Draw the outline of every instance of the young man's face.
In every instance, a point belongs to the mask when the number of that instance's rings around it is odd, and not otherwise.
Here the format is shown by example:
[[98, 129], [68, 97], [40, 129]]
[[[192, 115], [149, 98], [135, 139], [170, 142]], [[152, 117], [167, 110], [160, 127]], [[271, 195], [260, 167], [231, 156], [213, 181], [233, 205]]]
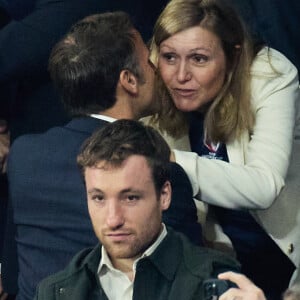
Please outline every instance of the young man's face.
[[139, 155], [131, 155], [120, 167], [114, 168], [101, 162], [97, 166], [97, 168], [87, 168], [85, 172], [85, 177], [88, 201], [88, 208], [95, 232], [98, 238], [110, 256], [112, 263], [121, 259], [129, 259], [133, 260], [140, 256], [154, 241], [161, 231], [162, 227], [161, 221], [162, 211], [169, 207], [171, 195], [171, 190], [170, 183], [167, 181], [158, 195], [157, 195], [149, 166], [145, 158]]

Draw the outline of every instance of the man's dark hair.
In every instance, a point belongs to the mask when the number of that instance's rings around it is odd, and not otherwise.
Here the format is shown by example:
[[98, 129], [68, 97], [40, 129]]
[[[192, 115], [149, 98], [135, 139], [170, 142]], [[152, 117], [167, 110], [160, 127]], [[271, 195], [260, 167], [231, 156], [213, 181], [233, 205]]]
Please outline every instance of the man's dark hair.
[[87, 17], [73, 25], [67, 35], [59, 42], [55, 46], [50, 55], [48, 68], [54, 84], [61, 94], [63, 102], [66, 108], [72, 116], [80, 116], [94, 113], [98, 113], [113, 106], [116, 100], [115, 94], [120, 73], [124, 68], [130, 71], [142, 82], [144, 80], [139, 67], [139, 62], [135, 48], [135, 30], [128, 14], [122, 11], [106, 13], [98, 14]]
[[167, 180], [169, 180], [169, 165], [170, 149], [168, 145], [161, 135], [156, 130], [137, 121], [131, 120], [124, 120], [122, 119], [108, 124], [95, 132], [92, 136], [85, 141], [77, 158], [77, 162], [82, 173], [84, 174], [85, 169], [96, 167], [99, 162], [104, 162], [113, 167], [120, 167], [124, 161], [132, 155], [141, 155], [145, 157], [151, 170], [156, 191], [158, 194], [160, 192], [162, 187]]

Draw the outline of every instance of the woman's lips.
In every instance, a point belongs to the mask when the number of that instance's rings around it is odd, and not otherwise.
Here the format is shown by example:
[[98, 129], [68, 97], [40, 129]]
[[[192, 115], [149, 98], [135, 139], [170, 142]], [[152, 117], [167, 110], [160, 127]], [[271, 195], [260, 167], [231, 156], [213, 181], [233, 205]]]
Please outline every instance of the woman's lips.
[[180, 89], [174, 88], [176, 89], [173, 89], [174, 94], [180, 97], [188, 98], [192, 98], [195, 95], [196, 91], [197, 90], [189, 89]]

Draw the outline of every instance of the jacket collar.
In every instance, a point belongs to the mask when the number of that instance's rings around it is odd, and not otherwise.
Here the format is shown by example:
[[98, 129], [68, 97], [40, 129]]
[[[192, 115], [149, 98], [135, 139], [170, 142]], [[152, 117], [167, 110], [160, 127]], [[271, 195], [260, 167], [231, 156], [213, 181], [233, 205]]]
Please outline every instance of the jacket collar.
[[[179, 239], [174, 238], [174, 234], [172, 229], [168, 228], [168, 232], [166, 236], [157, 248], [151, 255], [144, 258], [139, 261], [137, 265], [141, 263], [146, 260], [150, 260], [152, 264], [156, 267], [159, 272], [170, 281], [174, 279], [178, 267], [182, 258], [182, 246]], [[99, 264], [101, 257], [101, 245], [97, 245], [84, 259], [82, 262], [82, 265], [86, 265], [92, 274], [97, 274]], [[172, 249], [172, 251], [169, 250]]]
[[[137, 269], [138, 271], [138, 266], [147, 260], [149, 260], [162, 275], [170, 281], [174, 280], [179, 266], [182, 262], [183, 259], [187, 267], [195, 276], [203, 276], [202, 268], [199, 268], [198, 264], [203, 265], [203, 269], [206, 273], [206, 262], [201, 261], [201, 253], [199, 257], [200, 261], [196, 263], [188, 257], [183, 257], [184, 251], [182, 241], [176, 232], [172, 228], [168, 227], [167, 230], [168, 231], [167, 235], [156, 249], [151, 255], [141, 259], [137, 264]], [[87, 265], [88, 268], [93, 274], [97, 274], [99, 264], [101, 257], [101, 245], [98, 245], [86, 256], [82, 262], [83, 265]], [[189, 253], [195, 252], [193, 251], [188, 250]], [[202, 248], [197, 247], [198, 251]], [[191, 247], [195, 247], [192, 244]]]
[[[148, 257], [143, 258], [140, 262], [144, 260], [149, 259], [161, 274], [169, 280], [172, 281], [174, 278], [179, 265], [182, 259], [182, 246], [179, 239], [174, 238], [173, 230], [169, 227], [167, 235], [154, 252]], [[172, 251], [169, 250], [172, 249]]]
[[[220, 256], [220, 253], [211, 249], [207, 249], [202, 247], [198, 247], [192, 244], [183, 236], [178, 234], [168, 227], [168, 231], [167, 235], [153, 253], [149, 256], [141, 259], [137, 264], [137, 271], [138, 273], [139, 266], [148, 261], [169, 281], [173, 281], [175, 279], [179, 266], [183, 263], [190, 273], [199, 278], [205, 278], [209, 274], [216, 276], [214, 268], [219, 272], [236, 269], [238, 271], [240, 266], [231, 258], [224, 255]], [[86, 267], [96, 277], [101, 256], [101, 245], [98, 245], [88, 253], [79, 264], [83, 267]], [[215, 259], [216, 263], [212, 266], [211, 261]]]
[[81, 117], [72, 119], [70, 122], [65, 125], [65, 127], [72, 130], [79, 131], [85, 133], [91, 134], [92, 133], [98, 128], [108, 123], [108, 122], [88, 116], [84, 117]]
[[85, 257], [82, 263], [87, 266], [87, 267], [90, 271], [92, 273], [96, 275], [97, 275], [98, 267], [100, 262], [101, 256], [101, 244], [99, 244], [94, 248], [93, 248], [89, 254]]

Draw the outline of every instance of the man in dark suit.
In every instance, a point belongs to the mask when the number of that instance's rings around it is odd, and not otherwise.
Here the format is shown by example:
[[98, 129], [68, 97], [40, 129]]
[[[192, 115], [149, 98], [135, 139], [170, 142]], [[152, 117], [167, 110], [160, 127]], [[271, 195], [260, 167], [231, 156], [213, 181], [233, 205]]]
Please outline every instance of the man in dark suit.
[[[140, 35], [133, 27], [127, 15], [123, 13], [107, 13], [88, 17], [74, 25], [67, 36], [56, 45], [51, 53], [49, 67], [53, 80], [62, 96], [64, 105], [73, 118], [66, 126], [52, 128], [43, 134], [24, 135], [14, 142], [9, 156], [8, 167], [9, 190], [13, 216], [17, 229], [17, 240], [19, 268], [19, 291], [17, 299], [32, 299], [38, 282], [43, 278], [63, 268], [75, 253], [83, 248], [94, 245], [97, 241], [90, 223], [85, 200], [85, 189], [76, 164], [76, 157], [82, 143], [93, 131], [109, 122], [122, 118], [131, 119], [138, 119], [156, 111], [156, 96], [154, 92], [155, 73], [148, 59], [148, 51]], [[178, 165], [172, 164], [171, 181], [174, 193], [171, 207], [164, 216], [164, 222], [187, 235], [196, 243], [201, 243], [201, 228], [197, 221], [196, 208], [192, 198], [192, 190], [186, 175]], [[4, 253], [3, 270], [3, 278], [16, 275], [9, 272], [10, 261], [16, 259]], [[14, 243], [12, 236], [7, 236], [7, 243]]]

